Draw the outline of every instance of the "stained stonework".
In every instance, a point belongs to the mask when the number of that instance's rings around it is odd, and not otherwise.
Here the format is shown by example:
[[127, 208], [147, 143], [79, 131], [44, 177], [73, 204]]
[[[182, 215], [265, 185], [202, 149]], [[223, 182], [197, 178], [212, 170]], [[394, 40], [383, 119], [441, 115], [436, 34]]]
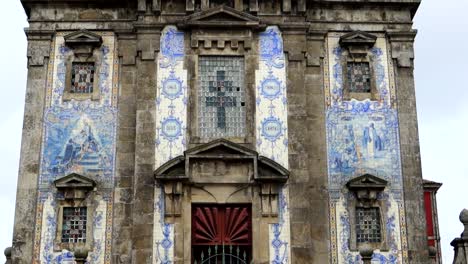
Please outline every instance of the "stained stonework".
[[[417, 132], [413, 77], [413, 43], [415, 34], [411, 23], [420, 1], [312, 1], [118, 0], [111, 2], [90, 0], [58, 1], [21, 0], [31, 24], [26, 31], [28, 39], [28, 82], [11, 263], [195, 263], [195, 254], [226, 247], [214, 232], [200, 231], [202, 221], [192, 222], [193, 208], [209, 207], [211, 211], [244, 208], [250, 217], [249, 226], [240, 229], [250, 239], [225, 242], [247, 250], [246, 257], [256, 263], [362, 263], [359, 248], [367, 236], [362, 236], [359, 214], [372, 207], [375, 224], [371, 226], [378, 235], [370, 242], [372, 263], [429, 263]], [[86, 208], [86, 242], [61, 243], [65, 207]], [[194, 233], [214, 235], [204, 239], [209, 245], [195, 245]]]

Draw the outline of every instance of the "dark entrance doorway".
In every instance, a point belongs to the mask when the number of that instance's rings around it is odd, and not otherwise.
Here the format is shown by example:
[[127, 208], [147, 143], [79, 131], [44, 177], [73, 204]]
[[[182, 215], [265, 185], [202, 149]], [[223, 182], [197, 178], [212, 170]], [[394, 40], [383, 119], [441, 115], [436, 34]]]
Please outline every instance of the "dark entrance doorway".
[[252, 258], [251, 205], [237, 204], [220, 205], [206, 204], [194, 204], [192, 207], [192, 263], [197, 264], [232, 264], [249, 264]]

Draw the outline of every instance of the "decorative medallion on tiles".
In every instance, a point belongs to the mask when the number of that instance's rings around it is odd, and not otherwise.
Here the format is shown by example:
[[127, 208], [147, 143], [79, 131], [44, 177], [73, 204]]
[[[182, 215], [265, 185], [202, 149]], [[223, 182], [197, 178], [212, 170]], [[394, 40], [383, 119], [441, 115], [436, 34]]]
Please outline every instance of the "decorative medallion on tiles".
[[187, 82], [187, 73], [183, 66], [184, 50], [184, 33], [179, 31], [173, 26], [168, 26], [163, 31], [161, 37], [161, 51], [158, 58], [158, 65], [157, 78], [158, 82], [156, 102], [156, 122], [157, 126], [156, 141], [156, 168], [168, 160], [180, 154], [184, 151], [186, 142], [186, 136]]
[[[256, 143], [257, 151], [261, 154], [288, 168], [288, 152], [287, 99], [286, 76], [286, 63], [283, 48], [283, 41], [281, 33], [277, 26], [271, 26], [259, 34], [259, 65], [256, 74]], [[282, 264], [289, 263], [290, 257], [290, 246], [289, 201], [289, 192], [287, 184], [280, 189], [279, 196], [278, 223], [271, 224], [269, 237], [270, 245], [270, 262], [276, 264]]]
[[287, 150], [288, 146], [287, 133], [287, 105], [285, 57], [283, 51], [283, 43], [280, 31], [277, 27], [268, 27], [265, 32], [260, 33], [260, 55], [259, 70], [256, 71], [256, 82], [257, 86], [256, 93], [256, 105], [257, 149], [264, 155], [287, 167], [288, 161]]
[[[174, 26], [168, 26], [163, 29], [160, 41], [160, 52], [158, 56], [157, 73], [156, 120], [156, 126], [155, 151], [155, 165], [157, 168], [169, 160], [182, 154], [186, 147], [187, 97], [187, 72], [184, 68], [184, 33], [180, 31]], [[174, 226], [165, 222], [164, 217], [165, 211], [164, 192], [161, 186], [155, 186], [155, 194], [153, 248], [153, 263], [172, 263], [174, 255]]]

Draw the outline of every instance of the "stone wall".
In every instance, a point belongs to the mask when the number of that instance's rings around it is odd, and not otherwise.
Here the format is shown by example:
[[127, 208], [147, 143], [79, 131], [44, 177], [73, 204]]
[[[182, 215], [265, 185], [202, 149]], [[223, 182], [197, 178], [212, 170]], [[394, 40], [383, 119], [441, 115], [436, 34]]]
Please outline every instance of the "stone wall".
[[[380, 261], [394, 257], [403, 263], [427, 263], [427, 249], [422, 197], [422, 183], [419, 155], [412, 67], [414, 33], [411, 28], [413, 15], [420, 1], [384, 1], [364, 3], [360, 1], [279, 1], [274, 5], [266, 5], [266, 1], [233, 1], [233, 10], [226, 8], [208, 9], [202, 0], [201, 13], [197, 9], [197, 1], [115, 1], [111, 4], [95, 1], [56, 1], [45, 4], [39, 1], [23, 0], [23, 4], [29, 16], [28, 43], [28, 80], [12, 254], [12, 263], [26, 263], [45, 257], [47, 211], [54, 220], [53, 188], [49, 185], [58, 175], [50, 175], [50, 167], [61, 146], [66, 146], [66, 142], [55, 142], [56, 136], [49, 136], [52, 130], [64, 133], [63, 140], [73, 136], [74, 130], [83, 130], [86, 122], [79, 122], [79, 128], [68, 129], [67, 125], [55, 125], [62, 115], [79, 120], [86, 115], [90, 122], [99, 119], [99, 125], [91, 128], [95, 136], [102, 137], [102, 146], [109, 155], [107, 167], [97, 179], [101, 189], [97, 198], [103, 217], [103, 239], [111, 239], [111, 243], [101, 244], [102, 257], [96, 258], [95, 263], [161, 263], [168, 259], [178, 263], [189, 263], [189, 258], [178, 259], [185, 247], [176, 246], [157, 258], [157, 245], [162, 245], [165, 238], [172, 244], [181, 239], [173, 228], [183, 228], [184, 222], [172, 222], [164, 218], [161, 203], [161, 189], [155, 183], [153, 172], [163, 163], [204, 142], [197, 137], [193, 120], [197, 120], [195, 104], [192, 97], [196, 94], [196, 63], [198, 54], [228, 54], [245, 56], [248, 105], [248, 132], [245, 138], [233, 140], [281, 164], [290, 170], [289, 180], [281, 195], [288, 221], [282, 222], [287, 236], [269, 250], [269, 263], [279, 258], [281, 263], [343, 263], [347, 257], [356, 262], [357, 252], [346, 250], [346, 215], [343, 185], [344, 181], [365, 172], [379, 174], [367, 166], [356, 165], [353, 172], [335, 172], [331, 159], [337, 140], [333, 131], [342, 131], [345, 126], [330, 128], [330, 121], [343, 116], [333, 116], [335, 103], [341, 104], [332, 93], [337, 92], [334, 61], [339, 54], [337, 41], [342, 34], [358, 30], [369, 32], [378, 36], [375, 52], [385, 73], [383, 79], [386, 92], [383, 107], [368, 115], [353, 114], [356, 135], [376, 116], [394, 122], [388, 135], [392, 150], [381, 176], [391, 182], [391, 191], [385, 192], [391, 213], [386, 217], [395, 219], [394, 251], [377, 255]], [[85, 103], [60, 103], [60, 61], [67, 51], [60, 44], [64, 35], [79, 29], [86, 29], [103, 36], [109, 66], [107, 90], [98, 111], [87, 112]], [[262, 54], [262, 38], [281, 38], [280, 53]], [[177, 49], [168, 54], [164, 45], [179, 44], [163, 41], [169, 32], [174, 32], [182, 41], [183, 50]], [[162, 96], [164, 80], [180, 81], [182, 93]], [[247, 29], [251, 34], [235, 39], [224, 31], [236, 32]], [[274, 243], [280, 226], [271, 224], [270, 239]], [[172, 104], [181, 110], [174, 114], [164, 110]], [[263, 92], [261, 87], [268, 79], [273, 85]], [[174, 125], [180, 126], [180, 130], [163, 130]], [[57, 258], [62, 252], [52, 250], [52, 257]], [[365, 106], [368, 102], [356, 102], [356, 107]], [[378, 128], [388, 129], [384, 121]], [[274, 115], [267, 109], [274, 105]], [[274, 57], [262, 60], [262, 55]], [[174, 66], [174, 76], [168, 69]]]

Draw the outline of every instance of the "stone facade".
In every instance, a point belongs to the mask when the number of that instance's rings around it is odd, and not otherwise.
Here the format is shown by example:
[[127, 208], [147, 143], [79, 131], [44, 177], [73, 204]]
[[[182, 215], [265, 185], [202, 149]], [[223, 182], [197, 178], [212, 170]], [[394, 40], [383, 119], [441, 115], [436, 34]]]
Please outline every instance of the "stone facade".
[[[372, 259], [372, 263], [430, 263], [423, 196], [413, 78], [413, 43], [416, 32], [412, 28], [412, 20], [420, 0], [343, 1], [269, 0], [116, 0], [111, 2], [93, 0], [55, 1], [22, 0], [30, 25], [26, 32], [28, 40], [28, 81], [11, 263], [192, 263], [199, 257], [194, 245], [198, 213], [195, 209], [207, 205], [225, 210], [237, 205], [248, 213], [247, 241], [240, 246], [248, 251], [243, 258], [256, 263], [358, 263]], [[80, 243], [63, 242], [63, 212], [65, 207], [87, 207], [85, 232]], [[378, 238], [370, 244], [357, 239], [359, 220], [357, 214], [369, 208], [378, 211]], [[363, 256], [363, 249], [370, 246], [370, 255]], [[86, 92], [69, 88], [84, 86]], [[352, 65], [366, 71], [363, 76]], [[367, 87], [364, 92], [350, 87]]]

